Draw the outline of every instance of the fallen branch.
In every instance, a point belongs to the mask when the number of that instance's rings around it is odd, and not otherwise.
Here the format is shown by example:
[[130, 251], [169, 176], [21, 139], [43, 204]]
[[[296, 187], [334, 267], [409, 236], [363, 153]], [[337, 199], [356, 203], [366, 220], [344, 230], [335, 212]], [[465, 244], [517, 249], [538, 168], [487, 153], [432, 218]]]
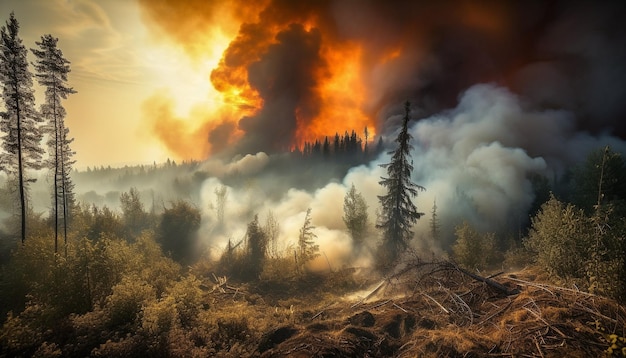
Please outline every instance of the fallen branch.
[[312, 317], [311, 320], [312, 321], [316, 318], [320, 316], [322, 314], [329, 308], [334, 305], [335, 305], [336, 302], [334, 302], [326, 306], [319, 312]]
[[[552, 292], [547, 289], [550, 288], [582, 295], [590, 297], [600, 297], [600, 296], [590, 293], [578, 290], [571, 289], [569, 288], [551, 285], [545, 284], [538, 284], [527, 281], [512, 277], [508, 277], [508, 279], [530, 286], [539, 288], [551, 293]], [[551, 294], [555, 297], [554, 293]]]
[[451, 263], [450, 264], [462, 273], [476, 280], [484, 283], [488, 285], [493, 288], [494, 288], [508, 296], [519, 294], [520, 290], [516, 288], [515, 289], [511, 289], [501, 284], [496, 281], [489, 278], [480, 276], [462, 268], [455, 264]]

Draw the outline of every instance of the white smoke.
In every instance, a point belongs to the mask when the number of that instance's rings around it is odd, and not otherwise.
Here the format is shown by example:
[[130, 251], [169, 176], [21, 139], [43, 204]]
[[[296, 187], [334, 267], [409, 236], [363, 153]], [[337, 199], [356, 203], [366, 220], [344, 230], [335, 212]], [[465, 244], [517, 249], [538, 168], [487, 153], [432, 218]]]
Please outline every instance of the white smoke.
[[[457, 108], [417, 122], [410, 129], [412, 136], [413, 181], [427, 189], [414, 200], [419, 211], [426, 213], [414, 227], [415, 234], [414, 245], [423, 254], [438, 253], [453, 241], [454, 227], [467, 220], [479, 230], [499, 232], [513, 228], [522, 221], [534, 199], [529, 173], [538, 173], [551, 177], [573, 163], [580, 160], [591, 150], [609, 144], [622, 153], [626, 148], [622, 141], [611, 136], [596, 137], [573, 130], [573, 118], [568, 112], [532, 109], [506, 89], [492, 85], [477, 85], [466, 91], [461, 97]], [[223, 230], [206, 237], [215, 248], [223, 248], [229, 238], [240, 240], [245, 236], [246, 226], [257, 213], [262, 225], [270, 209], [280, 224], [279, 247], [295, 247], [307, 209], [311, 208], [312, 222], [322, 254], [312, 266], [321, 270], [349, 263], [366, 263], [372, 251], [365, 250], [361, 258], [354, 258], [352, 244], [342, 219], [344, 196], [353, 184], [367, 201], [370, 226], [367, 245], [373, 249], [381, 237], [374, 226], [379, 208], [378, 196], [385, 192], [378, 182], [387, 173], [378, 164], [390, 162], [389, 155], [383, 154], [371, 163], [352, 168], [340, 182], [332, 182], [313, 192], [288, 188], [280, 198], [266, 196], [262, 183], [255, 184], [254, 180], [243, 188], [228, 188], [229, 193]], [[205, 180], [202, 190], [202, 200], [205, 211], [203, 232], [209, 233], [216, 222], [214, 206], [216, 189], [223, 185], [217, 178]], [[435, 199], [444, 241], [437, 243], [432, 241], [429, 223]], [[237, 164], [229, 164], [225, 170], [256, 170], [240, 163], [245, 159], [266, 162], [266, 156], [262, 153], [253, 156], [247, 156]]]

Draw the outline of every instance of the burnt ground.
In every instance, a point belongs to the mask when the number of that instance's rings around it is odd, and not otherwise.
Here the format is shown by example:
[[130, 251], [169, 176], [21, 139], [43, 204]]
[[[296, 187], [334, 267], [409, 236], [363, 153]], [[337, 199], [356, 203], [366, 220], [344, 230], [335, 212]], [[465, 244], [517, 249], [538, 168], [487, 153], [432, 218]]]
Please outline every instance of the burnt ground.
[[234, 356], [242, 352], [261, 357], [570, 357], [623, 356], [626, 331], [626, 309], [612, 300], [570, 288], [544, 283], [530, 269], [514, 273], [498, 273], [492, 277], [471, 277], [452, 264], [443, 262], [431, 263], [416, 262], [408, 265], [401, 271], [384, 279], [350, 270], [322, 275], [310, 276], [304, 279], [274, 283], [231, 285], [224, 279], [212, 278], [213, 286], [208, 293], [213, 307], [219, 312], [237, 312], [242, 334], [235, 334], [222, 347], [221, 356]]

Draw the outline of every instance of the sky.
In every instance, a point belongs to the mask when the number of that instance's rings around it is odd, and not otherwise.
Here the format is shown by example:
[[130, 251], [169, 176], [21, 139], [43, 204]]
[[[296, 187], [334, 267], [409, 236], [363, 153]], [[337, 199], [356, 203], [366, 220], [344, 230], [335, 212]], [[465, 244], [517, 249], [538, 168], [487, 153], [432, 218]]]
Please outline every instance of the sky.
[[[78, 92], [66, 99], [67, 124], [74, 139], [73, 148], [76, 152], [77, 168], [102, 165], [121, 166], [129, 164], [164, 162], [169, 158], [181, 160], [199, 156], [198, 152], [191, 151], [188, 158], [169, 151], [150, 131], [146, 123], [144, 103], [150, 97], [167, 94], [172, 100], [172, 111], [184, 118], [194, 105], [212, 106], [212, 101], [218, 100], [208, 78], [211, 69], [219, 59], [219, 53], [207, 54], [202, 62], [191, 59], [174, 43], [160, 40], [158, 35], [149, 29], [136, 1], [120, 0], [94, 1], [42, 0], [1, 0], [0, 5], [3, 26], [13, 10], [20, 25], [20, 35], [26, 48], [35, 48], [42, 35], [51, 34], [59, 39], [58, 46], [70, 62], [69, 85]], [[36, 89], [37, 105], [41, 104], [42, 90]], [[31, 54], [30, 61], [35, 61]]]
[[215, 157], [230, 159], [260, 153], [281, 153], [344, 131], [368, 132], [369, 140], [393, 136], [404, 101], [412, 101], [412, 119], [422, 119], [454, 108], [467, 90], [478, 84], [491, 84], [511, 90], [529, 109], [566, 111], [571, 118], [571, 131], [626, 138], [626, 52], [624, 48], [626, 3], [617, 1], [515, 0], [474, 1], [470, 0], [414, 1], [350, 0], [266, 0], [252, 1], [230, 0], [1, 0], [0, 11], [6, 20], [13, 10], [21, 26], [20, 35], [28, 49], [43, 35], [49, 33], [59, 38], [58, 45], [72, 65], [68, 83], [78, 91], [66, 101], [67, 123], [75, 139], [76, 167], [135, 164]]

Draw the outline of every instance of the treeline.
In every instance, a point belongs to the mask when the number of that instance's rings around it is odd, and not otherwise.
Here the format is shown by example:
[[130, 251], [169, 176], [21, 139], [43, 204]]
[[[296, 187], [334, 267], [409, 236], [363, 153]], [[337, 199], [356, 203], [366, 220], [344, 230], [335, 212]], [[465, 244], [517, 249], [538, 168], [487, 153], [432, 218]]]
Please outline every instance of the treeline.
[[383, 151], [384, 144], [382, 137], [379, 137], [374, 148], [370, 148], [368, 128], [365, 126], [364, 133], [365, 139], [358, 135], [354, 128], [351, 132], [345, 131], [344, 135], [336, 133], [334, 137], [325, 136], [323, 140], [307, 141], [303, 143], [302, 148], [296, 147], [291, 153], [307, 158], [321, 158], [325, 160], [342, 162], [359, 163], [369, 160]]

